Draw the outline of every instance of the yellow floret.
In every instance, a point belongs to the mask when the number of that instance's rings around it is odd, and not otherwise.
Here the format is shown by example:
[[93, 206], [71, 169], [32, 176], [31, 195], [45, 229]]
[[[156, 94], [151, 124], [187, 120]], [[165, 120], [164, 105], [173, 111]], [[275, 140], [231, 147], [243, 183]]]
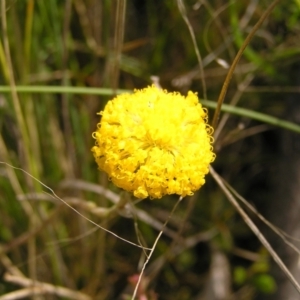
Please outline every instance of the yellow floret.
[[170, 93], [152, 86], [141, 90], [137, 90], [132, 94], [122, 94], [108, 102], [104, 110], [100, 113], [102, 117], [97, 130], [93, 135], [96, 140], [96, 144], [92, 149], [96, 161], [100, 169], [104, 170], [115, 185], [133, 193], [135, 197], [142, 199], [147, 198], [160, 198], [167, 194], [177, 194], [182, 196], [191, 195], [205, 183], [204, 177], [209, 171], [209, 164], [216, 158], [212, 150], [212, 129], [207, 123], [207, 111], [201, 107], [196, 94], [190, 91], [186, 97], [178, 93]]

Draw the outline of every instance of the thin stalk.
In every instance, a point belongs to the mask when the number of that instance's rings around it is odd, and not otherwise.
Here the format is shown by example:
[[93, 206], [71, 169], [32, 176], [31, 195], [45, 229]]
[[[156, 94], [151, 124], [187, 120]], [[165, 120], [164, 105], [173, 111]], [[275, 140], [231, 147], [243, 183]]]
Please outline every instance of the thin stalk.
[[279, 267], [285, 274], [290, 281], [294, 286], [300, 295], [300, 286], [296, 279], [291, 273], [283, 262], [263, 235], [258, 228], [246, 213], [236, 200], [232, 193], [228, 189], [223, 182], [221, 177], [216, 173], [212, 167], [210, 167], [210, 173], [215, 180], [222, 191], [233, 206], [238, 212], [241, 216], [245, 222], [267, 250]]
[[31, 51], [32, 37], [33, 14], [34, 10], [34, 0], [30, 0], [27, 2], [26, 17], [25, 27], [24, 50], [24, 58], [25, 72], [29, 70], [30, 66]]
[[[32, 170], [35, 170], [34, 176], [38, 176], [41, 172], [42, 168], [41, 157], [40, 145], [40, 141], [37, 122], [36, 118], [35, 107], [35, 103], [33, 100], [31, 95], [23, 95], [21, 99], [23, 104], [24, 114], [26, 116], [31, 116], [25, 118], [25, 122], [27, 126], [28, 137], [30, 141], [28, 150], [31, 156], [30, 160], [32, 165]], [[28, 75], [30, 72], [31, 67], [32, 45], [32, 32], [33, 26], [34, 8], [35, 0], [29, 0], [27, 3], [24, 36], [24, 48], [23, 53], [24, 53], [21, 71], [21, 81], [26, 85], [28, 81]], [[38, 190], [37, 186], [33, 187]]]
[[[70, 28], [72, 5], [72, 1], [70, 0], [65, 1], [64, 14], [63, 33], [61, 42], [62, 46], [62, 69], [63, 75], [62, 79], [61, 84], [64, 87], [69, 84], [68, 73], [68, 67], [69, 55], [68, 42], [70, 33]], [[72, 128], [70, 112], [71, 108], [68, 94], [64, 93], [62, 96], [62, 106], [63, 126], [64, 136], [68, 137], [75, 136]], [[66, 146], [68, 154], [66, 161], [68, 165], [68, 171], [67, 176], [71, 178], [75, 178], [75, 172], [78, 163], [76, 159], [74, 141], [73, 139], [67, 138], [64, 142]]]
[[[18, 85], [20, 86], [0, 86], [0, 92], [5, 93], [11, 93], [14, 88], [15, 93], [16, 92], [21, 93], [58, 93], [56, 94], [65, 93], [75, 94], [98, 95], [102, 95], [109, 96], [113, 95], [114, 91], [110, 88], [101, 88], [83, 87], [61, 86], [24, 86]], [[117, 94], [126, 93], [132, 93], [132, 91], [128, 90], [117, 89], [116, 92]]]
[[142, 277], [146, 267], [153, 253], [160, 238], [166, 226], [173, 215], [180, 202], [181, 202], [183, 198], [181, 197], [179, 197], [167, 219], [163, 225], [163, 227], [159, 233], [156, 239], [146, 260], [143, 266], [140, 274], [133, 294], [131, 298], [131, 300], [133, 300], [136, 298], [139, 286], [141, 282]]
[[115, 28], [113, 59], [111, 73], [111, 78], [110, 78], [112, 89], [116, 90], [119, 84], [120, 66], [121, 55], [124, 38], [125, 23], [126, 9], [126, 0], [118, 0], [117, 3], [116, 15]]
[[221, 90], [217, 103], [217, 107], [213, 117], [212, 126], [215, 130], [216, 129], [222, 105], [226, 95], [230, 82], [236, 67], [239, 61], [242, 56], [245, 49], [250, 42], [253, 37], [262, 24], [270, 14], [275, 7], [279, 2], [281, 0], [275, 0], [267, 9], [263, 14], [255, 25], [244, 41], [235, 58], [228, 72]]
[[[299, 133], [300, 133], [300, 126], [295, 123], [290, 122], [262, 113], [244, 108], [234, 106], [225, 104], [223, 104], [222, 107], [222, 111], [241, 116], [247, 117], [251, 119], [263, 122], [274, 126], [283, 128], [292, 131]], [[201, 100], [201, 104], [202, 103], [206, 106], [212, 108], [216, 108], [217, 104], [216, 102], [205, 100]]]
[[[62, 93], [78, 94], [95, 95], [113, 96], [115, 90], [108, 88], [93, 88], [89, 87], [53, 86], [15, 86], [14, 88], [16, 92], [21, 93]], [[283, 120], [266, 114], [243, 108], [226, 104], [222, 104], [221, 111], [245, 117], [279, 127], [295, 132], [300, 133], [300, 126], [294, 123]], [[209, 108], [216, 109], [218, 104], [216, 102], [208, 100], [201, 100], [201, 103]], [[6, 93], [11, 92], [12, 87], [8, 86], [0, 86], [0, 93]], [[115, 92], [118, 94], [127, 93], [132, 93], [132, 91], [130, 90], [117, 89]]]
[[188, 18], [185, 6], [183, 0], [177, 0], [177, 4], [180, 12], [187, 26], [190, 33], [193, 44], [198, 62], [199, 67], [200, 71], [202, 87], [203, 91], [203, 98], [206, 99], [207, 99], [207, 90], [205, 80], [203, 64], [202, 59], [197, 43], [194, 31]]

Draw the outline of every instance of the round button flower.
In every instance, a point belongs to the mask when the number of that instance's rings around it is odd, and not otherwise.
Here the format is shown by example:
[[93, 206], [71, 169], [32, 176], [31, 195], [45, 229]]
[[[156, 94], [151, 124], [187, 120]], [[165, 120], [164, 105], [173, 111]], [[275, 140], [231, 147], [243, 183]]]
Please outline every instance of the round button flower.
[[147, 198], [160, 198], [167, 194], [177, 194], [182, 196], [191, 195], [205, 183], [205, 176], [209, 171], [209, 165], [215, 158], [212, 147], [213, 140], [212, 135], [213, 129], [207, 123], [207, 111], [201, 107], [196, 94], [190, 91], [186, 97], [176, 92], [172, 93], [151, 86], [140, 90], [135, 90], [133, 94], [122, 94], [109, 101], [101, 113], [102, 117], [97, 129], [93, 134], [96, 143], [92, 151], [99, 168], [105, 171], [116, 186], [133, 193], [135, 197], [142, 199]]

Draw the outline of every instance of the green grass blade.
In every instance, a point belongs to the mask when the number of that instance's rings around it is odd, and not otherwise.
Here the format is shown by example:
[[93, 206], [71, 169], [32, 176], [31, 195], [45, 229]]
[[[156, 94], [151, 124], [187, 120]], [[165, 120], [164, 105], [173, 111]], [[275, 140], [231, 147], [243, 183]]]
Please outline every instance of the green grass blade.
[[[265, 123], [279, 127], [292, 131], [299, 133], [300, 133], [300, 125], [287, 121], [262, 113], [254, 111], [249, 109], [233, 106], [227, 104], [223, 104], [221, 110], [224, 112], [230, 113], [236, 115], [242, 116]], [[212, 101], [206, 100], [201, 100], [201, 103], [206, 106], [210, 108], [214, 109], [217, 107], [217, 103]]]
[[[16, 91], [20, 93], [58, 93], [81, 94], [87, 94], [102, 95], [106, 96], [113, 95], [114, 92], [113, 89], [105, 88], [78, 87], [58, 86], [16, 86]], [[244, 108], [233, 106], [226, 104], [222, 104], [222, 111], [236, 115], [250, 118], [265, 123], [299, 133], [300, 133], [300, 125], [274, 117], [269, 115]], [[216, 109], [217, 103], [213, 101], [205, 100], [201, 100], [201, 103], [209, 108]], [[10, 92], [10, 86], [0, 86], [0, 92], [5, 93]], [[133, 91], [129, 90], [119, 89], [115, 91], [117, 94], [126, 93], [130, 93]]]

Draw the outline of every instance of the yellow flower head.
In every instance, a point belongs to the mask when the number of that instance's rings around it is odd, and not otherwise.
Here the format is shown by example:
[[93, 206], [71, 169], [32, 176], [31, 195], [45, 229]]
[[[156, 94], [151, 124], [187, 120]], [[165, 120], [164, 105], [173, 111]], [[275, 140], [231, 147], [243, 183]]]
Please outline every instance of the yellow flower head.
[[178, 93], [169, 93], [153, 86], [138, 90], [131, 94], [122, 94], [107, 103], [104, 111], [100, 112], [102, 117], [97, 130], [93, 135], [96, 140], [96, 144], [92, 149], [93, 154], [100, 169], [105, 170], [115, 185], [133, 193], [135, 197], [143, 199], [147, 197], [154, 198], [160, 198], [167, 194], [177, 194], [182, 196], [191, 195], [205, 183], [204, 175], [209, 171], [208, 165], [214, 160], [215, 155], [212, 151], [212, 129], [207, 123], [207, 112], [198, 101], [197, 95], [190, 91], [186, 97]]

